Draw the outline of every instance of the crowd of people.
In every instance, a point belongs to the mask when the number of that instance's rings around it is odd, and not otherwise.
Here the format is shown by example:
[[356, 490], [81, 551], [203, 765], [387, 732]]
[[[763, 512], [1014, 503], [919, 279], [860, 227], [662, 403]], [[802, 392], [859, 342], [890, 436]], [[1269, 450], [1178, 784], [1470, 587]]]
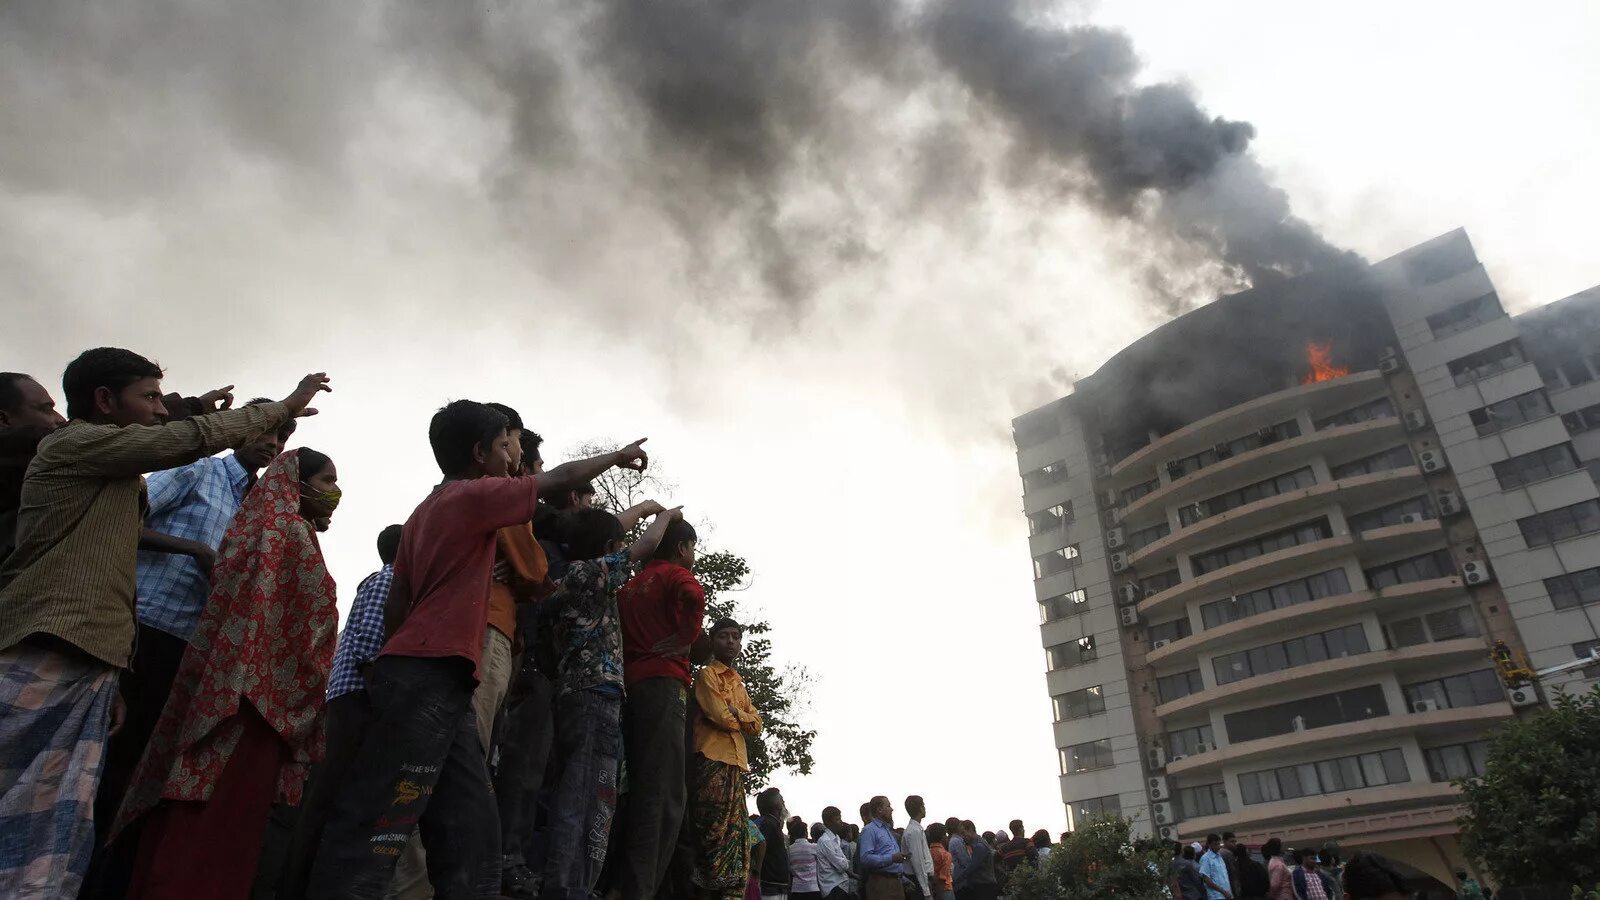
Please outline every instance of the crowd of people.
[[[1280, 838], [1270, 838], [1253, 852], [1231, 832], [1207, 834], [1205, 842], [1175, 843], [1168, 877], [1172, 900], [1395, 900], [1410, 900], [1420, 894], [1409, 886], [1406, 878], [1392, 863], [1379, 854], [1357, 850], [1347, 862], [1342, 860], [1337, 844], [1328, 843], [1319, 848], [1287, 849]], [[1482, 886], [1464, 870], [1455, 870], [1456, 895], [1464, 900], [1486, 900]]]

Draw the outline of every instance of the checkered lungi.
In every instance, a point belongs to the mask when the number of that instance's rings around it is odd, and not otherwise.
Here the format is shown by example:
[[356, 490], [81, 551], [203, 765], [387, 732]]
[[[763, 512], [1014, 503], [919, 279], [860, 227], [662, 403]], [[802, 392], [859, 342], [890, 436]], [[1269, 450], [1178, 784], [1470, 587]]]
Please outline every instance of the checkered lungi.
[[117, 689], [116, 669], [96, 659], [22, 643], [0, 652], [0, 898], [76, 898], [94, 845], [93, 806], [103, 763], [109, 720]]

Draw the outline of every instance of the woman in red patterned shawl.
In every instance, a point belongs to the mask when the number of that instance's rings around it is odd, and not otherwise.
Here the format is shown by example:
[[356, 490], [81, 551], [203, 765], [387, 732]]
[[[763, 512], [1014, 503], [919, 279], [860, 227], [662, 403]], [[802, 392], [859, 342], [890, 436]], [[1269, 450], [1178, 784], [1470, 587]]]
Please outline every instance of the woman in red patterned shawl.
[[334, 583], [325, 565], [316, 534], [325, 527], [340, 496], [332, 460], [316, 451], [304, 448], [280, 454], [246, 497], [225, 536], [213, 574], [211, 597], [183, 660], [171, 694], [113, 827], [113, 837], [138, 817], [149, 814], [140, 833], [131, 899], [241, 900], [249, 895], [272, 802], [298, 803], [308, 767], [322, 756], [321, 712], [338, 626]]

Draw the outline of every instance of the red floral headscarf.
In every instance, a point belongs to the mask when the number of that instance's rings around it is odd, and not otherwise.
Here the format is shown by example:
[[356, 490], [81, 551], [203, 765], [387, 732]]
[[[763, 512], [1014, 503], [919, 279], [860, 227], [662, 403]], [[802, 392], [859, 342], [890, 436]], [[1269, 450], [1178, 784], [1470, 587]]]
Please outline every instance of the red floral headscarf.
[[323, 757], [322, 708], [335, 645], [338, 620], [335, 585], [326, 568], [313, 525], [302, 516], [298, 452], [291, 450], [279, 456], [247, 495], [225, 535], [213, 574], [210, 599], [185, 653], [170, 696], [118, 816], [114, 833], [162, 800], [207, 801], [242, 734], [241, 699], [248, 701], [290, 748], [291, 757], [276, 774], [278, 799], [297, 805], [308, 767]]

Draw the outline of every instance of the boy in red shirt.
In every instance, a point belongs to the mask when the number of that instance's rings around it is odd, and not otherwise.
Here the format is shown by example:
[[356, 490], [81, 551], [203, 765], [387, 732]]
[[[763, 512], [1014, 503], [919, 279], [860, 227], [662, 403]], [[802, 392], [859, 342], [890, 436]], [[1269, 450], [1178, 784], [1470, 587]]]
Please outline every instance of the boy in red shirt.
[[471, 698], [478, 683], [497, 530], [531, 520], [538, 491], [565, 492], [615, 466], [639, 470], [649, 462], [638, 441], [616, 452], [566, 464], [539, 475], [509, 477], [512, 455], [505, 416], [483, 404], [463, 400], [451, 403], [433, 417], [428, 438], [445, 479], [404, 524], [386, 615], [387, 644], [366, 672], [372, 718], [325, 828], [308, 897], [382, 899], [411, 830], [419, 828], [428, 859], [429, 878], [439, 898], [499, 896], [500, 874], [498, 817]]
[[624, 740], [629, 786], [627, 813], [622, 824], [620, 887], [624, 898], [655, 897], [670, 863], [687, 802], [686, 765], [687, 697], [691, 683], [689, 651], [702, 632], [706, 594], [690, 570], [694, 562], [697, 536], [693, 526], [680, 518], [670, 524], [650, 562], [618, 592], [618, 604], [623, 636], [624, 676], [627, 693], [623, 716]]

